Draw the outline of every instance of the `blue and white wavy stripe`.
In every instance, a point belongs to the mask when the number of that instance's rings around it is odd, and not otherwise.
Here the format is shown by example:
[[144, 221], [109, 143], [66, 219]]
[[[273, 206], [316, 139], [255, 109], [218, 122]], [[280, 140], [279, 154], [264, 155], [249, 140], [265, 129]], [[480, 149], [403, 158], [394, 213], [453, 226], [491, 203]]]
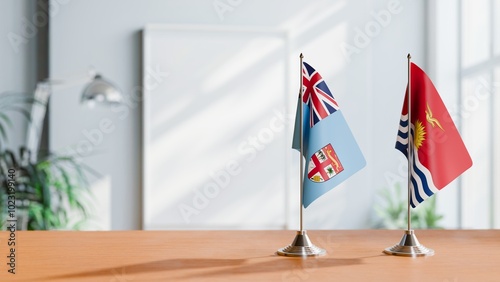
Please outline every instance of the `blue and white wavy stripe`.
[[[438, 191], [433, 182], [432, 176], [429, 170], [420, 163], [418, 156], [418, 152], [415, 150], [413, 154], [411, 176], [411, 192], [410, 203], [412, 207], [415, 207]], [[408, 158], [407, 150], [408, 146], [408, 115], [403, 115], [401, 117], [396, 144], [396, 149], [402, 152]], [[412, 123], [411, 128], [411, 136], [413, 136], [414, 129]]]
[[413, 155], [412, 173], [411, 182], [411, 191], [413, 192], [410, 199], [410, 203], [412, 207], [415, 207], [438, 191], [440, 190], [434, 186], [432, 175], [430, 171], [420, 163], [417, 151]]
[[401, 116], [401, 117], [396, 144], [396, 149], [397, 149], [402, 152], [406, 157], [407, 155], [408, 134], [408, 115], [403, 115], [405, 116]]

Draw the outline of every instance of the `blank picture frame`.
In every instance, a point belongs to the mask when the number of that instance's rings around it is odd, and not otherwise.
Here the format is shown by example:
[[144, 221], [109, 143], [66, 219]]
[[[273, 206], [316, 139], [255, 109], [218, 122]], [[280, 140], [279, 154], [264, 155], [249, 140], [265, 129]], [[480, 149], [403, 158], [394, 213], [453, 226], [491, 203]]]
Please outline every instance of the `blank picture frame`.
[[280, 30], [250, 29], [241, 27], [158, 25], [148, 25], [143, 31], [143, 94], [142, 127], [143, 181], [143, 229], [281, 229], [286, 227], [287, 201], [287, 187], [289, 182], [291, 134], [294, 120], [288, 106], [296, 91], [289, 90], [289, 46], [286, 33]]

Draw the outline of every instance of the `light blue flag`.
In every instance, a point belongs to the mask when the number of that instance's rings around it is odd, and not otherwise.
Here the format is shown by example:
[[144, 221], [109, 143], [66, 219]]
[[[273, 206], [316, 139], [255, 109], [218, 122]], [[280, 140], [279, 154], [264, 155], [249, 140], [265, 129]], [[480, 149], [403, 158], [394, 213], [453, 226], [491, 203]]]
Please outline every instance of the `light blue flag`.
[[362, 153], [343, 116], [336, 101], [319, 73], [304, 61], [302, 74], [303, 84], [303, 101], [298, 103], [293, 142], [292, 147], [300, 151], [300, 118], [299, 105], [303, 106], [303, 134], [304, 150], [303, 155], [306, 159], [304, 177], [303, 205], [307, 208], [312, 202], [345, 180], [364, 167], [366, 163]]

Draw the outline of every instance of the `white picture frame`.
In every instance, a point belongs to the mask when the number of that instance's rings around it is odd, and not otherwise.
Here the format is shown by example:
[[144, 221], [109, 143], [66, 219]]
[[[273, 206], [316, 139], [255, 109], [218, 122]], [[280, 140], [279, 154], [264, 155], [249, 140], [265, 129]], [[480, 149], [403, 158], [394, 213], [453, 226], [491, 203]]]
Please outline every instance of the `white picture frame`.
[[142, 103], [143, 207], [143, 230], [166, 229], [286, 229], [291, 143], [291, 133], [294, 123], [289, 107], [291, 97], [298, 91], [289, 91], [289, 48], [287, 32], [277, 30], [215, 26], [149, 25], [143, 30], [143, 99]]

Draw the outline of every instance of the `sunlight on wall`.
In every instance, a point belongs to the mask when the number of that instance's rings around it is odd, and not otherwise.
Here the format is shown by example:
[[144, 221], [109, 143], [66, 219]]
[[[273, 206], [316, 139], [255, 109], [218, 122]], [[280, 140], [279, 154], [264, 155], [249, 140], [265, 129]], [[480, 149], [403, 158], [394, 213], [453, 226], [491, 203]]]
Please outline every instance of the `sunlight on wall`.
[[[465, 104], [470, 107], [469, 115], [462, 115], [462, 132], [464, 133], [462, 137], [473, 161], [473, 166], [462, 176], [463, 182], [463, 195], [464, 199], [463, 206], [464, 211], [468, 211], [463, 214], [463, 228], [490, 228], [490, 196], [492, 186], [491, 179], [491, 143], [491, 115], [490, 106], [492, 102], [491, 96], [484, 91], [478, 92], [479, 80], [484, 79], [490, 80], [490, 76], [484, 75], [467, 78], [463, 82], [463, 96], [465, 101], [473, 102], [475, 104]], [[474, 97], [479, 94], [486, 95], [483, 99], [472, 100], [468, 97]]]

